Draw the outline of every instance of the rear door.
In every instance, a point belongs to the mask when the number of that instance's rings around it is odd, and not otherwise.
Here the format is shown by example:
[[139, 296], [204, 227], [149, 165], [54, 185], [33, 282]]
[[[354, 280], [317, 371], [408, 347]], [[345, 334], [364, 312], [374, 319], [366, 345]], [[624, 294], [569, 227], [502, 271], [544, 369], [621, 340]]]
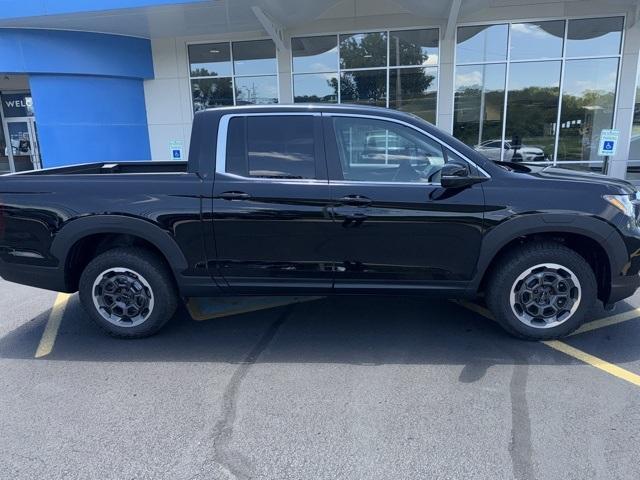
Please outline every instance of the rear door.
[[461, 189], [442, 189], [439, 174], [444, 162], [459, 162], [478, 173], [474, 166], [435, 139], [407, 124], [376, 117], [324, 114], [327, 160], [334, 204], [333, 211], [336, 221], [331, 241], [336, 263], [335, 290], [444, 287], [449, 286], [456, 288], [471, 279], [477, 262], [481, 244], [484, 200], [481, 184]]
[[221, 119], [213, 195], [213, 222], [217, 253], [216, 267], [232, 291], [239, 293], [264, 293], [278, 291], [327, 291], [332, 287], [333, 265], [328, 250], [331, 231], [330, 197], [322, 134], [321, 116], [316, 113], [261, 113], [225, 116]]

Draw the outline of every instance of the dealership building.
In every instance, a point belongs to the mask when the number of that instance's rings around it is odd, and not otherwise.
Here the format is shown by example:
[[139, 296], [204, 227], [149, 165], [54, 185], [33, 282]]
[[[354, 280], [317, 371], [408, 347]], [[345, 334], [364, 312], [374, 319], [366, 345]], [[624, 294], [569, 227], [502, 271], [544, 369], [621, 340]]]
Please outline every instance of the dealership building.
[[200, 110], [232, 105], [287, 103], [356, 103], [402, 110], [422, 117], [493, 159], [553, 164], [640, 181], [640, 94], [638, 90], [640, 39], [640, 2], [634, 0], [253, 0], [0, 0], [0, 96], [1, 100], [0, 173], [96, 161], [186, 159], [193, 115]]

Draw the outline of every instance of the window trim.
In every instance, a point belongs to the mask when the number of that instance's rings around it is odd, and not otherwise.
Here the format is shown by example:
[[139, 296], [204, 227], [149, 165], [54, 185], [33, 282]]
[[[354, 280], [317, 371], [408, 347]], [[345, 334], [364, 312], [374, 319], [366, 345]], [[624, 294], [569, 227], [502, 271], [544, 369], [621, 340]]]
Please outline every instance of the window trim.
[[[278, 183], [327, 184], [329, 180], [320, 178], [312, 179], [269, 178], [259, 177], [244, 176], [232, 173], [226, 171], [226, 158], [229, 124], [232, 118], [241, 117], [276, 116], [308, 116], [316, 119], [321, 116], [321, 112], [253, 112], [251, 113], [240, 113], [226, 114], [221, 117], [218, 127], [217, 143], [215, 161], [215, 175], [223, 175], [230, 178], [258, 183]], [[321, 158], [315, 158], [317, 174], [318, 163], [326, 162], [324, 154], [324, 143], [322, 143], [321, 148], [322, 153]], [[314, 133], [314, 141], [320, 141], [325, 142], [323, 138], [318, 139]]]

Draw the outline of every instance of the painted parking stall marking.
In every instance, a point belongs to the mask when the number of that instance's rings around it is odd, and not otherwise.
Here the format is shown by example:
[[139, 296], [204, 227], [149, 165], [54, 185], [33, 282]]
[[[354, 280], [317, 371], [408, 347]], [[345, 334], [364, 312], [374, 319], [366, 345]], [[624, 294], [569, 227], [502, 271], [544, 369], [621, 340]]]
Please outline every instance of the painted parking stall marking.
[[[608, 374], [616, 377], [637, 386], [640, 386], [640, 376], [623, 368], [574, 347], [564, 342], [557, 340], [548, 340], [539, 342], [553, 349], [594, 367]], [[575, 335], [595, 330], [633, 320], [640, 318], [640, 307], [633, 310], [590, 322], [586, 323], [571, 335]], [[490, 320], [495, 321], [493, 316], [488, 309], [480, 305], [470, 302], [462, 300], [454, 300], [453, 302]]]
[[59, 293], [54, 303], [50, 313], [42, 336], [35, 354], [35, 358], [41, 358], [47, 356], [52, 352], [65, 310], [71, 295], [64, 293]]

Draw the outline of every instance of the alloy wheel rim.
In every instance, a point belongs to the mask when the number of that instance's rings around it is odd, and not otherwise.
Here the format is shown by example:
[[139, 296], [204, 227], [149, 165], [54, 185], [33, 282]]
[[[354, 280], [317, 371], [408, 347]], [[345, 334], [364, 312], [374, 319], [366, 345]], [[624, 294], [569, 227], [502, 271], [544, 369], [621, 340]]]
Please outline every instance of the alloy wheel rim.
[[150, 285], [144, 277], [135, 271], [125, 268], [111, 268], [99, 274], [93, 284], [92, 293], [94, 306], [101, 316], [110, 323], [119, 327], [131, 328], [144, 323], [152, 313], [154, 305], [154, 296]]
[[510, 293], [510, 306], [517, 319], [527, 326], [538, 329], [545, 329], [555, 327], [568, 321], [575, 313], [581, 303], [581, 285], [576, 275], [569, 268], [553, 263], [545, 263], [533, 266], [519, 275], [512, 285]]

